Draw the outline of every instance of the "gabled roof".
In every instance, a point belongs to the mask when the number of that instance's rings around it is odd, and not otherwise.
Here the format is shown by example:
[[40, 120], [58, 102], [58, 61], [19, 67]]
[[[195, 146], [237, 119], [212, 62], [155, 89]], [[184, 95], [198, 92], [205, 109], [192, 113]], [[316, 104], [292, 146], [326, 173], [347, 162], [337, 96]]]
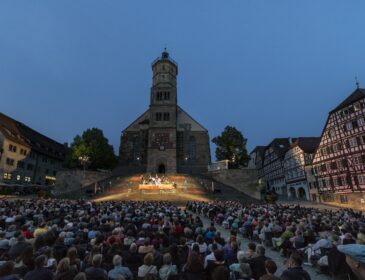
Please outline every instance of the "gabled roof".
[[270, 148], [271, 146], [278, 157], [279, 157], [283, 156], [290, 147], [292, 143], [292, 141], [296, 141], [297, 138], [276, 138], [265, 148]]
[[56, 158], [63, 159], [65, 154], [66, 150], [65, 146], [34, 130], [24, 124], [9, 117], [2, 113], [0, 113], [0, 129], [4, 136], [17, 143], [30, 147], [34, 150], [43, 154]]
[[[209, 131], [202, 125], [198, 122], [190, 115], [179, 106], [177, 106], [178, 112], [179, 114], [179, 109], [182, 114], [183, 115], [179, 115], [178, 113], [177, 125], [179, 125], [182, 116], [185, 115], [189, 121], [197, 126], [198, 129], [207, 132]], [[179, 126], [177, 129], [179, 130]]]
[[0, 130], [6, 138], [10, 139], [11, 140], [22, 145], [30, 147], [29, 143], [22, 136], [16, 121], [8, 116], [0, 112]]
[[[148, 125], [149, 123], [149, 109], [148, 109], [143, 113], [134, 121], [126, 128], [122, 131], [122, 133], [128, 131], [128, 130], [133, 131], [133, 127], [136, 125]], [[138, 129], [139, 131], [139, 128]]]
[[257, 154], [262, 156], [263, 155], [266, 148], [266, 146], [257, 146], [249, 153], [251, 154], [256, 152]]
[[346, 107], [359, 100], [365, 98], [365, 89], [357, 88], [355, 91], [342, 102], [334, 109], [329, 113], [331, 113], [339, 110]]
[[299, 137], [293, 144], [292, 146], [298, 146], [306, 153], [310, 153], [310, 154], [315, 152], [320, 142], [321, 137]]

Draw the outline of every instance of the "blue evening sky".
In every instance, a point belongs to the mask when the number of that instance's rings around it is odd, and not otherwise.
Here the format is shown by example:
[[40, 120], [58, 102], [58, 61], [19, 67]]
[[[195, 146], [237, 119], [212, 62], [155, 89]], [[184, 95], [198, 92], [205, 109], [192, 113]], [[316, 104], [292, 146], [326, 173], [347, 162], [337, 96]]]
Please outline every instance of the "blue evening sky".
[[236, 126], [248, 139], [248, 149], [269, 143], [274, 137], [303, 136], [320, 136], [328, 113], [355, 89], [355, 75], [365, 88], [365, 0], [338, 1], [334, 0], [228, 0], [224, 1], [206, 0], [97, 0], [28, 1], [1, 0], [0, 8], [0, 111], [60, 142], [71, 142], [74, 136], [91, 127], [100, 127], [118, 152], [120, 132], [148, 108], [151, 82], [151, 63], [167, 45], [169, 53], [179, 64], [178, 89], [179, 104], [198, 121], [209, 130], [211, 138], [219, 134], [226, 125]]

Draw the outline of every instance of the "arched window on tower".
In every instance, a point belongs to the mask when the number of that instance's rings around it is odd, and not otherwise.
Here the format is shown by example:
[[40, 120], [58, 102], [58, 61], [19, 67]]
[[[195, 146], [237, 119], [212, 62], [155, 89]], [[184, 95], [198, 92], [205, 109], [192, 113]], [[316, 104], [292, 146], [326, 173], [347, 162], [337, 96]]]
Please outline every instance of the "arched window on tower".
[[190, 136], [189, 138], [188, 147], [188, 156], [189, 160], [195, 160], [196, 158], [196, 140], [194, 136]]

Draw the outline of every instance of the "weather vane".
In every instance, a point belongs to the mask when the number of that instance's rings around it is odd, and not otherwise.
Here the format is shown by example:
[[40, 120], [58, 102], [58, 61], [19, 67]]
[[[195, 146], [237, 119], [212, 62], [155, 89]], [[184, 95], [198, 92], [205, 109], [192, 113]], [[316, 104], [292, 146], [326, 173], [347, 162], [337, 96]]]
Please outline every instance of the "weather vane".
[[359, 82], [357, 76], [355, 76], [356, 87], [359, 88]]

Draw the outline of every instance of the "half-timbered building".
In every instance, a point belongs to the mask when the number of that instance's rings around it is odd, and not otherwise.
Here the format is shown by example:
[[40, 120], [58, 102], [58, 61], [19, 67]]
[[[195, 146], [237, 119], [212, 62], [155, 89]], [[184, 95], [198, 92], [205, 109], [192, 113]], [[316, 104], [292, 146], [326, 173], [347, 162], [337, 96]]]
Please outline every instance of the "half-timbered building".
[[340, 104], [335, 109], [330, 112], [326, 123], [322, 133], [320, 143], [313, 160], [313, 172], [316, 178], [317, 182], [316, 186], [322, 201], [329, 203], [362, 206], [364, 202], [365, 197], [363, 193], [365, 190], [365, 89], [358, 88]]
[[299, 137], [291, 146], [285, 154], [284, 161], [284, 170], [286, 185], [288, 193], [288, 197], [293, 199], [310, 200], [309, 190], [308, 185], [306, 171], [306, 166], [310, 166], [312, 162], [314, 154], [319, 143], [320, 139], [319, 137]]
[[289, 148], [292, 143], [293, 138], [275, 138], [266, 148], [264, 153], [263, 170], [265, 181], [266, 186], [266, 190], [270, 191], [274, 191], [278, 194], [287, 197], [287, 191], [284, 172], [283, 164], [283, 160], [286, 152]]

